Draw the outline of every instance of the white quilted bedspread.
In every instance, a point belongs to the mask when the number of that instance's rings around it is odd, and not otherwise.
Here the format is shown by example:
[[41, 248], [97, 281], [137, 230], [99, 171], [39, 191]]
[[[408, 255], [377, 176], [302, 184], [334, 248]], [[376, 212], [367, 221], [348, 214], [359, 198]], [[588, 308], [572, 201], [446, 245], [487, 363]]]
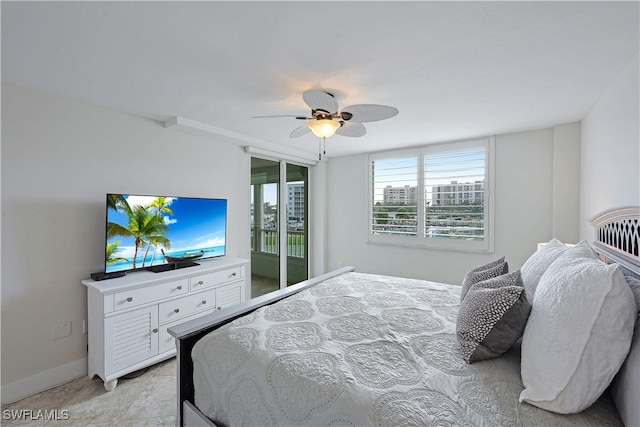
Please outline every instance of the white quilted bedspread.
[[455, 325], [459, 302], [459, 286], [410, 279], [359, 273], [349, 273], [329, 280], [268, 307], [264, 307], [211, 333], [193, 347], [195, 399], [196, 406], [219, 426], [389, 426], [472, 425], [505, 426], [621, 425], [610, 399], [603, 399], [582, 413], [568, 416], [555, 414], [517, 401], [522, 388], [519, 350], [515, 349], [500, 358], [469, 364], [461, 359], [455, 333]]

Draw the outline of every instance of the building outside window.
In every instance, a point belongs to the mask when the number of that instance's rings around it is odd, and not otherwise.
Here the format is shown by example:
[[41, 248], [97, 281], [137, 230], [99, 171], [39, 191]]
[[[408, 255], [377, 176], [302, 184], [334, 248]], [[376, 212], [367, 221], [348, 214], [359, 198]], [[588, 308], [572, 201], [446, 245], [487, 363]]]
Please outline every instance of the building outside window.
[[305, 190], [304, 183], [287, 183], [287, 213], [289, 226], [295, 228], [297, 223], [304, 223], [304, 211], [305, 209], [304, 204]]

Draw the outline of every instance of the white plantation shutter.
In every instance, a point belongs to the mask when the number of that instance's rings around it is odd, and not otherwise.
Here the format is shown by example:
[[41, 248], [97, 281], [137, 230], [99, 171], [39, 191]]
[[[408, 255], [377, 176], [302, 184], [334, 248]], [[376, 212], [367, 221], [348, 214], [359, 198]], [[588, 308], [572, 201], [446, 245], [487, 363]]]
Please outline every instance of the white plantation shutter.
[[438, 238], [480, 240], [484, 240], [484, 193], [487, 149], [482, 146], [452, 151], [426, 153], [424, 157], [425, 217], [425, 236], [429, 238]]
[[369, 156], [370, 166], [369, 241], [373, 242], [426, 247], [440, 249], [479, 252], [491, 252], [493, 248], [492, 227], [492, 196], [493, 138], [470, 141], [431, 145], [417, 149], [402, 150], [389, 153], [380, 153]]
[[417, 236], [418, 192], [418, 156], [411, 156], [376, 160], [371, 163], [372, 187], [373, 198], [371, 215], [372, 221], [370, 225], [371, 233], [383, 235], [406, 235]]

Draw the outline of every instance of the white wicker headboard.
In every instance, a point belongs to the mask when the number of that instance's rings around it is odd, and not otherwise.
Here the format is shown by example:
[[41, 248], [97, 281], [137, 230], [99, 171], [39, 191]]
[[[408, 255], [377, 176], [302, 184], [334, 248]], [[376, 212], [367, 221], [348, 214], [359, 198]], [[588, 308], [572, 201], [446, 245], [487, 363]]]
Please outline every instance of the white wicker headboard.
[[591, 222], [595, 229], [595, 239], [593, 246], [605, 262], [614, 262], [623, 266], [625, 270], [625, 274], [640, 278], [640, 256], [639, 252], [640, 244], [640, 206], [630, 206], [605, 211], [595, 216]]

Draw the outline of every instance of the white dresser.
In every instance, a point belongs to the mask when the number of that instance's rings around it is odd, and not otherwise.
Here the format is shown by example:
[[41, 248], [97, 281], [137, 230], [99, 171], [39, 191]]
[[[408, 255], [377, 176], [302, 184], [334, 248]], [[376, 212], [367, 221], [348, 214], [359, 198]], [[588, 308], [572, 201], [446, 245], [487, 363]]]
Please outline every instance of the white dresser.
[[81, 281], [88, 288], [88, 373], [90, 377], [97, 375], [103, 379], [105, 388], [110, 391], [116, 387], [119, 377], [151, 365], [175, 355], [175, 339], [166, 331], [170, 326], [243, 302], [246, 298], [246, 266], [249, 262], [244, 259], [223, 257], [210, 260], [200, 260], [198, 266], [156, 273], [148, 271], [136, 271], [119, 278], [100, 281], [88, 280]]

